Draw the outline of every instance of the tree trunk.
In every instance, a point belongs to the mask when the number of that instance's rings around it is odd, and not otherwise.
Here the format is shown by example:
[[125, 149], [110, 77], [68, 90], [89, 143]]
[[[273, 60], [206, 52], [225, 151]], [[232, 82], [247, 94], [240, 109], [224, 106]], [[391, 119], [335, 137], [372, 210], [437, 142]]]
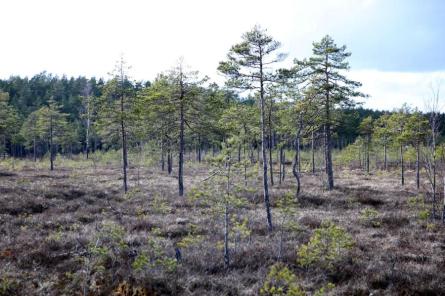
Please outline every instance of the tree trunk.
[[283, 182], [285, 180], [286, 172], [286, 155], [284, 150], [283, 153], [283, 158], [282, 173], [282, 178]]
[[[330, 95], [329, 88], [326, 93], [325, 119], [326, 120], [325, 125], [325, 158], [326, 170], [328, 181], [328, 190], [332, 190], [334, 187], [333, 166], [332, 162], [331, 139], [331, 130]], [[329, 85], [328, 59], [328, 55], [326, 55], [325, 60], [325, 67], [326, 85]]]
[[384, 146], [384, 170], [386, 171], [388, 170], [387, 163], [387, 145], [385, 141]]
[[229, 219], [228, 206], [226, 203], [224, 213], [224, 262], [225, 268], [229, 269], [230, 263], [229, 244]]
[[370, 170], [370, 136], [369, 134], [367, 139], [366, 154], [366, 166], [367, 174], [369, 174]]
[[165, 156], [164, 145], [165, 144], [161, 143], [161, 170], [164, 171], [165, 169]]
[[417, 143], [416, 148], [416, 188], [419, 189], [420, 187], [420, 145], [421, 144]]
[[269, 231], [272, 231], [273, 228], [271, 211], [270, 204], [268, 183], [267, 164], [266, 141], [265, 118], [265, 103], [264, 92], [263, 73], [262, 56], [260, 62], [260, 106], [261, 110], [260, 114], [261, 118], [261, 145], [263, 165], [263, 188], [265, 208], [266, 208], [267, 222]]
[[273, 147], [272, 136], [271, 128], [269, 128], [269, 158], [270, 176], [271, 186], [274, 186], [273, 171], [273, 162], [272, 151]]
[[328, 180], [327, 189], [331, 191], [334, 187], [333, 171], [332, 164], [332, 155], [331, 146], [330, 141], [331, 143], [331, 138], [330, 123], [326, 123], [324, 129], [325, 127], [325, 144], [324, 142], [325, 148], [325, 160], [326, 172]]
[[85, 147], [86, 159], [89, 159], [89, 137], [90, 123], [89, 104], [89, 100], [88, 103], [87, 110], [88, 108], [87, 115], [87, 119], [86, 136], [85, 143], [86, 143]]
[[36, 139], [34, 136], [33, 141], [33, 159], [35, 163], [36, 161]]
[[301, 172], [301, 158], [300, 141], [300, 135], [299, 137], [298, 135], [297, 140], [296, 146], [297, 144], [296, 150], [298, 162], [298, 172]]
[[256, 151], [257, 149], [257, 158], [258, 162], [259, 162], [261, 158], [260, 157], [260, 150], [261, 152], [260, 147], [257, 147]]
[[404, 164], [403, 149], [403, 145], [400, 145], [400, 153], [401, 169], [401, 185], [403, 186], [405, 182], [404, 181]]
[[312, 169], [312, 173], [314, 176], [315, 172], [315, 146], [314, 131], [312, 131], [311, 136], [311, 155]]
[[50, 170], [53, 171], [54, 169], [54, 157], [53, 140], [53, 118], [51, 114], [50, 119], [50, 148], [49, 146], [50, 152]]
[[167, 160], [167, 166], [168, 174], [171, 175], [172, 173], [173, 163], [173, 159], [172, 154], [170, 150], [171, 149], [168, 149]]
[[444, 225], [445, 221], [445, 175], [443, 179], [444, 189], [444, 196], [442, 208], [442, 222]]
[[279, 155], [278, 153], [278, 158], [276, 159], [279, 159], [279, 183], [281, 186], [282, 180], [282, 175], [283, 159], [283, 147], [282, 145], [278, 151]]
[[[433, 198], [432, 213], [433, 219], [435, 219], [436, 213], [436, 176], [436, 164], [435, 157], [434, 155], [433, 158], [433, 170], [432, 168], [433, 180], [432, 188], [433, 194]], [[435, 156], [435, 147], [434, 149], [434, 154]], [[444, 193], [445, 195], [445, 192]]]
[[[226, 268], [229, 268], [230, 264], [229, 243], [229, 211], [228, 200], [225, 201], [224, 220], [224, 263]], [[228, 167], [227, 174], [227, 185], [226, 190], [227, 200], [230, 196], [230, 162], [227, 167]]]
[[183, 103], [184, 96], [182, 88], [183, 88], [182, 83], [182, 79], [181, 81], [181, 87], [180, 108], [180, 133], [179, 137], [180, 142], [179, 147], [179, 157], [178, 178], [178, 186], [179, 196], [183, 197], [184, 193], [183, 176], [184, 154], [185, 146], [184, 131], [185, 127], [184, 112], [184, 101]]
[[298, 199], [300, 191], [300, 188], [301, 186], [299, 172], [297, 168], [298, 168], [298, 156], [297, 149], [298, 141], [296, 138], [295, 143], [295, 155], [292, 168], [292, 172], [295, 178], [297, 183], [296, 198]]
[[127, 179], [127, 168], [128, 164], [127, 153], [127, 148], [126, 133], [125, 126], [123, 118], [124, 112], [124, 95], [121, 95], [121, 127], [122, 147], [123, 168], [123, 185], [125, 194], [128, 190]]

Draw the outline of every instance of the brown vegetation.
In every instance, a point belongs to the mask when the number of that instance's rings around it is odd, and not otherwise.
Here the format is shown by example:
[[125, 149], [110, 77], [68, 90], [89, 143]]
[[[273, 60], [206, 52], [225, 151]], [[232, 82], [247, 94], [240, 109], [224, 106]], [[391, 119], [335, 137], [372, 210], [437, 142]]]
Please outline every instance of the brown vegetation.
[[[178, 198], [176, 178], [152, 168], [141, 171], [140, 187], [136, 186], [135, 171], [129, 170], [130, 191], [126, 194], [120, 193], [119, 168], [105, 167], [94, 169], [60, 169], [51, 173], [27, 168], [10, 172], [3, 170], [0, 179], [0, 295], [258, 295], [270, 267], [277, 261], [280, 226], [268, 233], [264, 209], [258, 198], [262, 192], [244, 192], [247, 203], [240, 213], [247, 219], [248, 236], [237, 238], [236, 245], [232, 236], [231, 267], [225, 270], [221, 245], [223, 240], [222, 217], [215, 214], [210, 206], [190, 201], [187, 197], [183, 199]], [[337, 295], [397, 294], [402, 295], [439, 295], [445, 290], [445, 232], [442, 226], [421, 217], [422, 199], [415, 188], [415, 173], [408, 170], [406, 187], [399, 186], [397, 172], [371, 175], [365, 175], [360, 171], [343, 171], [338, 175], [336, 188], [329, 192], [322, 190], [318, 178], [310, 175], [302, 175], [302, 190], [295, 220], [298, 229], [285, 231], [281, 260], [296, 274], [300, 285], [309, 294], [328, 283], [336, 285], [330, 293]], [[329, 270], [316, 267], [303, 268], [297, 264], [297, 250], [303, 244], [307, 243], [314, 230], [320, 227], [324, 221], [332, 221], [346, 230], [354, 239], [354, 247]], [[277, 221], [281, 215], [276, 203], [284, 194], [295, 190], [294, 180], [288, 179], [280, 185], [271, 188], [271, 203], [274, 216]], [[203, 164], [190, 164], [185, 173], [186, 188], [191, 188], [207, 177], [208, 168]], [[139, 254], [154, 252], [157, 247], [163, 254], [160, 258], [173, 260], [139, 270], [134, 266]], [[168, 266], [175, 262], [175, 249], [178, 245], [182, 254], [175, 268], [169, 270]], [[106, 246], [109, 251], [106, 255], [100, 255], [100, 246]], [[252, 181], [252, 185], [260, 184], [261, 178]]]

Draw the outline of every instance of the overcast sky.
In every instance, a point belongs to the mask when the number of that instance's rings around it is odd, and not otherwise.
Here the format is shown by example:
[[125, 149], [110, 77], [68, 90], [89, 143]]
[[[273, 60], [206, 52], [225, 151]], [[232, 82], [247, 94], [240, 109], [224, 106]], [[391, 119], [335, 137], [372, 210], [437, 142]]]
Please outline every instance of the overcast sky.
[[428, 97], [430, 84], [443, 79], [445, 89], [445, 0], [279, 0], [275, 1], [259, 0], [226, 0], [222, 1], [198, 0], [162, 0], [157, 1], [141, 0], [27, 0], [3, 0], [1, 4], [1, 15], [0, 78], [7, 78], [11, 75], [31, 76], [44, 70], [58, 75], [107, 77], [122, 52], [132, 68], [132, 77], [139, 80], [152, 80], [157, 73], [170, 69], [182, 55], [190, 66], [217, 81], [222, 81], [215, 70], [219, 61], [224, 59], [229, 47], [240, 40], [240, 36], [257, 24], [267, 29], [269, 34], [282, 43], [281, 50], [289, 54], [287, 64], [294, 58], [301, 59], [310, 55], [313, 41], [319, 40], [326, 34], [331, 35], [339, 46], [345, 44], [352, 53], [350, 77], [363, 83], [362, 91], [372, 96], [365, 101], [365, 107], [391, 110], [404, 102], [422, 108], [424, 99]]

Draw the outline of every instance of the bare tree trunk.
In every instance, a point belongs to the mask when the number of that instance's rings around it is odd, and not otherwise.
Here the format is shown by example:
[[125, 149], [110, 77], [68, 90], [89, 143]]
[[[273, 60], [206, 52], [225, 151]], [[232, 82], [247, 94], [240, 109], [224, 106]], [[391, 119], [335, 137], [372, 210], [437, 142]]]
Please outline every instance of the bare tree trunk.
[[137, 166], [137, 182], [139, 188], [140, 186], [140, 172], [142, 164], [143, 159], [143, 154], [142, 143], [140, 142], [139, 141], [138, 146], [139, 162]]
[[184, 193], [183, 176], [184, 154], [185, 146], [184, 131], [185, 127], [184, 114], [184, 103], [183, 101], [184, 97], [182, 89], [182, 79], [181, 81], [181, 87], [180, 108], [180, 133], [179, 138], [180, 142], [179, 147], [179, 157], [178, 178], [178, 186], [179, 196], [183, 197]]
[[261, 158], [260, 157], [260, 150], [261, 152], [260, 147], [257, 147], [256, 151], [257, 149], [257, 160], [259, 163]]
[[312, 173], [314, 176], [315, 172], [315, 146], [314, 131], [312, 131], [311, 136], [311, 153], [312, 169]]
[[126, 133], [125, 126], [123, 118], [124, 110], [124, 97], [122, 94], [121, 99], [121, 126], [122, 146], [123, 167], [123, 182], [124, 192], [128, 192], [127, 177], [127, 168], [128, 164], [127, 153], [127, 148]]
[[445, 175], [443, 179], [444, 189], [444, 196], [442, 210], [442, 222], [444, 225], [445, 221]]
[[262, 56], [260, 62], [260, 95], [261, 115], [260, 113], [261, 119], [261, 145], [263, 165], [263, 188], [265, 208], [266, 208], [267, 222], [269, 231], [272, 231], [273, 228], [271, 211], [270, 204], [268, 183], [267, 164], [266, 141], [265, 118], [265, 107], [264, 88], [263, 75], [263, 71]]
[[274, 145], [273, 141], [272, 122], [272, 116], [273, 100], [274, 99], [270, 98], [269, 119], [268, 117], [269, 129], [269, 157], [270, 177], [270, 186], [272, 186], [274, 185], [273, 176], [273, 164], [272, 153]]
[[34, 135], [33, 142], [33, 159], [35, 163], [36, 161], [36, 139]]
[[[331, 191], [334, 187], [333, 171], [332, 164], [332, 160], [331, 141], [331, 137], [330, 124], [328, 121], [325, 125], [325, 158], [326, 172], [328, 180], [328, 185], [327, 189]], [[329, 111], [326, 112], [329, 113]]]
[[366, 153], [366, 169], [368, 175], [370, 171], [370, 135], [367, 136]]
[[90, 129], [90, 104], [89, 99], [88, 97], [87, 108], [87, 119], [86, 134], [86, 138], [85, 140], [86, 144], [85, 151], [86, 155], [86, 159], [89, 159], [89, 147]]
[[[224, 263], [226, 268], [229, 268], [230, 264], [229, 243], [229, 211], [228, 200], [226, 200], [225, 204], [224, 217]], [[230, 195], [230, 172], [231, 166], [229, 161], [227, 168], [228, 166], [227, 175], [227, 184], [226, 191], [227, 199], [228, 199]]]
[[282, 145], [278, 151], [279, 151], [279, 158], [278, 156], [279, 162], [279, 184], [281, 185], [283, 177], [282, 179], [282, 175], [283, 159], [283, 147]]
[[384, 170], [388, 171], [386, 170], [388, 170], [387, 163], [387, 145], [385, 141], [384, 146]]
[[282, 177], [283, 181], [285, 180], [286, 172], [286, 155], [284, 150], [283, 153], [283, 158], [282, 173]]
[[298, 168], [297, 170], [298, 164], [298, 159], [297, 146], [298, 141], [296, 138], [295, 143], [295, 151], [296, 151], [294, 159], [292, 168], [292, 172], [295, 178], [297, 183], [296, 198], [300, 197], [299, 196], [301, 185], [299, 173]]
[[[432, 173], [432, 178], [433, 180], [432, 185], [433, 197], [432, 214], [434, 220], [436, 216], [436, 176], [436, 157], [435, 155], [436, 151], [435, 147], [435, 143], [434, 142], [433, 150], [433, 154]], [[445, 192], [444, 193], [445, 195]]]
[[301, 159], [300, 142], [300, 136], [297, 137], [297, 141], [296, 146], [297, 144], [296, 150], [298, 162], [298, 172], [301, 172]]
[[167, 160], [167, 164], [168, 174], [171, 175], [172, 173], [173, 163], [173, 159], [172, 154], [170, 150], [171, 149], [168, 149]]
[[165, 169], [165, 157], [164, 144], [165, 143], [161, 142], [161, 170], [164, 171]]
[[400, 148], [400, 152], [401, 168], [401, 185], [403, 186], [405, 182], [404, 177], [404, 163], [403, 150], [403, 146], [401, 143]]
[[53, 138], [53, 118], [51, 114], [50, 117], [50, 148], [49, 146], [50, 152], [50, 170], [53, 171], [54, 169], [54, 155]]
[[420, 187], [420, 145], [418, 142], [416, 145], [416, 188], [419, 189]]
[[[329, 88], [326, 93], [325, 119], [326, 120], [324, 128], [325, 128], [325, 156], [326, 172], [328, 180], [328, 190], [332, 190], [334, 187], [333, 164], [332, 161], [331, 130], [331, 121], [330, 98], [330, 93]], [[326, 84], [329, 85], [328, 59], [328, 55], [326, 53], [325, 60], [325, 68]]]
[[2, 136], [3, 142], [4, 151], [3, 154], [3, 159], [6, 159], [7, 149], [6, 139], [6, 135], [5, 134]]
[[274, 186], [273, 171], [273, 162], [272, 153], [273, 145], [272, 136], [271, 127], [269, 130], [269, 158], [270, 176], [271, 186]]
[[229, 244], [229, 219], [228, 206], [226, 203], [224, 213], [224, 262], [225, 268], [229, 268], [230, 267], [230, 263]]

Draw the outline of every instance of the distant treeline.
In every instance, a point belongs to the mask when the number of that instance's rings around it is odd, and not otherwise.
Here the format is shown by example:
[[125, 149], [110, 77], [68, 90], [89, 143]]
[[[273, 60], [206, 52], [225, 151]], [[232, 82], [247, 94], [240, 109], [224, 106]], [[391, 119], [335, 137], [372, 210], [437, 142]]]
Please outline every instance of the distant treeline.
[[[102, 96], [104, 87], [107, 82], [102, 78], [72, 77], [52, 75], [46, 72], [42, 72], [30, 78], [17, 76], [12, 76], [8, 79], [0, 80], [0, 92], [8, 93], [9, 97], [8, 104], [16, 110], [19, 116], [19, 124], [23, 124], [26, 118], [33, 112], [44, 106], [47, 106], [51, 98], [61, 107], [60, 111], [68, 115], [68, 120], [74, 128], [84, 125], [82, 115], [84, 107], [82, 100], [87, 89], [89, 94], [98, 98]], [[359, 107], [355, 108], [343, 110], [343, 114], [336, 128], [336, 140], [333, 144], [337, 147], [343, 147], [348, 144], [353, 143], [360, 133], [359, 126], [363, 119], [370, 116], [374, 119], [378, 118], [386, 112]], [[20, 142], [14, 143], [9, 138], [3, 151], [10, 155], [22, 156], [26, 155], [25, 151]], [[79, 153], [83, 151], [82, 147], [85, 145], [85, 140], [84, 129], [79, 128], [75, 131], [79, 134], [72, 146], [72, 153]], [[135, 91], [150, 87], [150, 82], [141, 82], [133, 82], [132, 85]], [[236, 94], [232, 93], [232, 99], [236, 101], [243, 102], [247, 104], [254, 104], [254, 100], [239, 98]], [[96, 148], [101, 146], [101, 140], [99, 136], [95, 142]], [[441, 135], [444, 135], [444, 127], [441, 127]], [[445, 115], [441, 113], [441, 117], [445, 119]]]

